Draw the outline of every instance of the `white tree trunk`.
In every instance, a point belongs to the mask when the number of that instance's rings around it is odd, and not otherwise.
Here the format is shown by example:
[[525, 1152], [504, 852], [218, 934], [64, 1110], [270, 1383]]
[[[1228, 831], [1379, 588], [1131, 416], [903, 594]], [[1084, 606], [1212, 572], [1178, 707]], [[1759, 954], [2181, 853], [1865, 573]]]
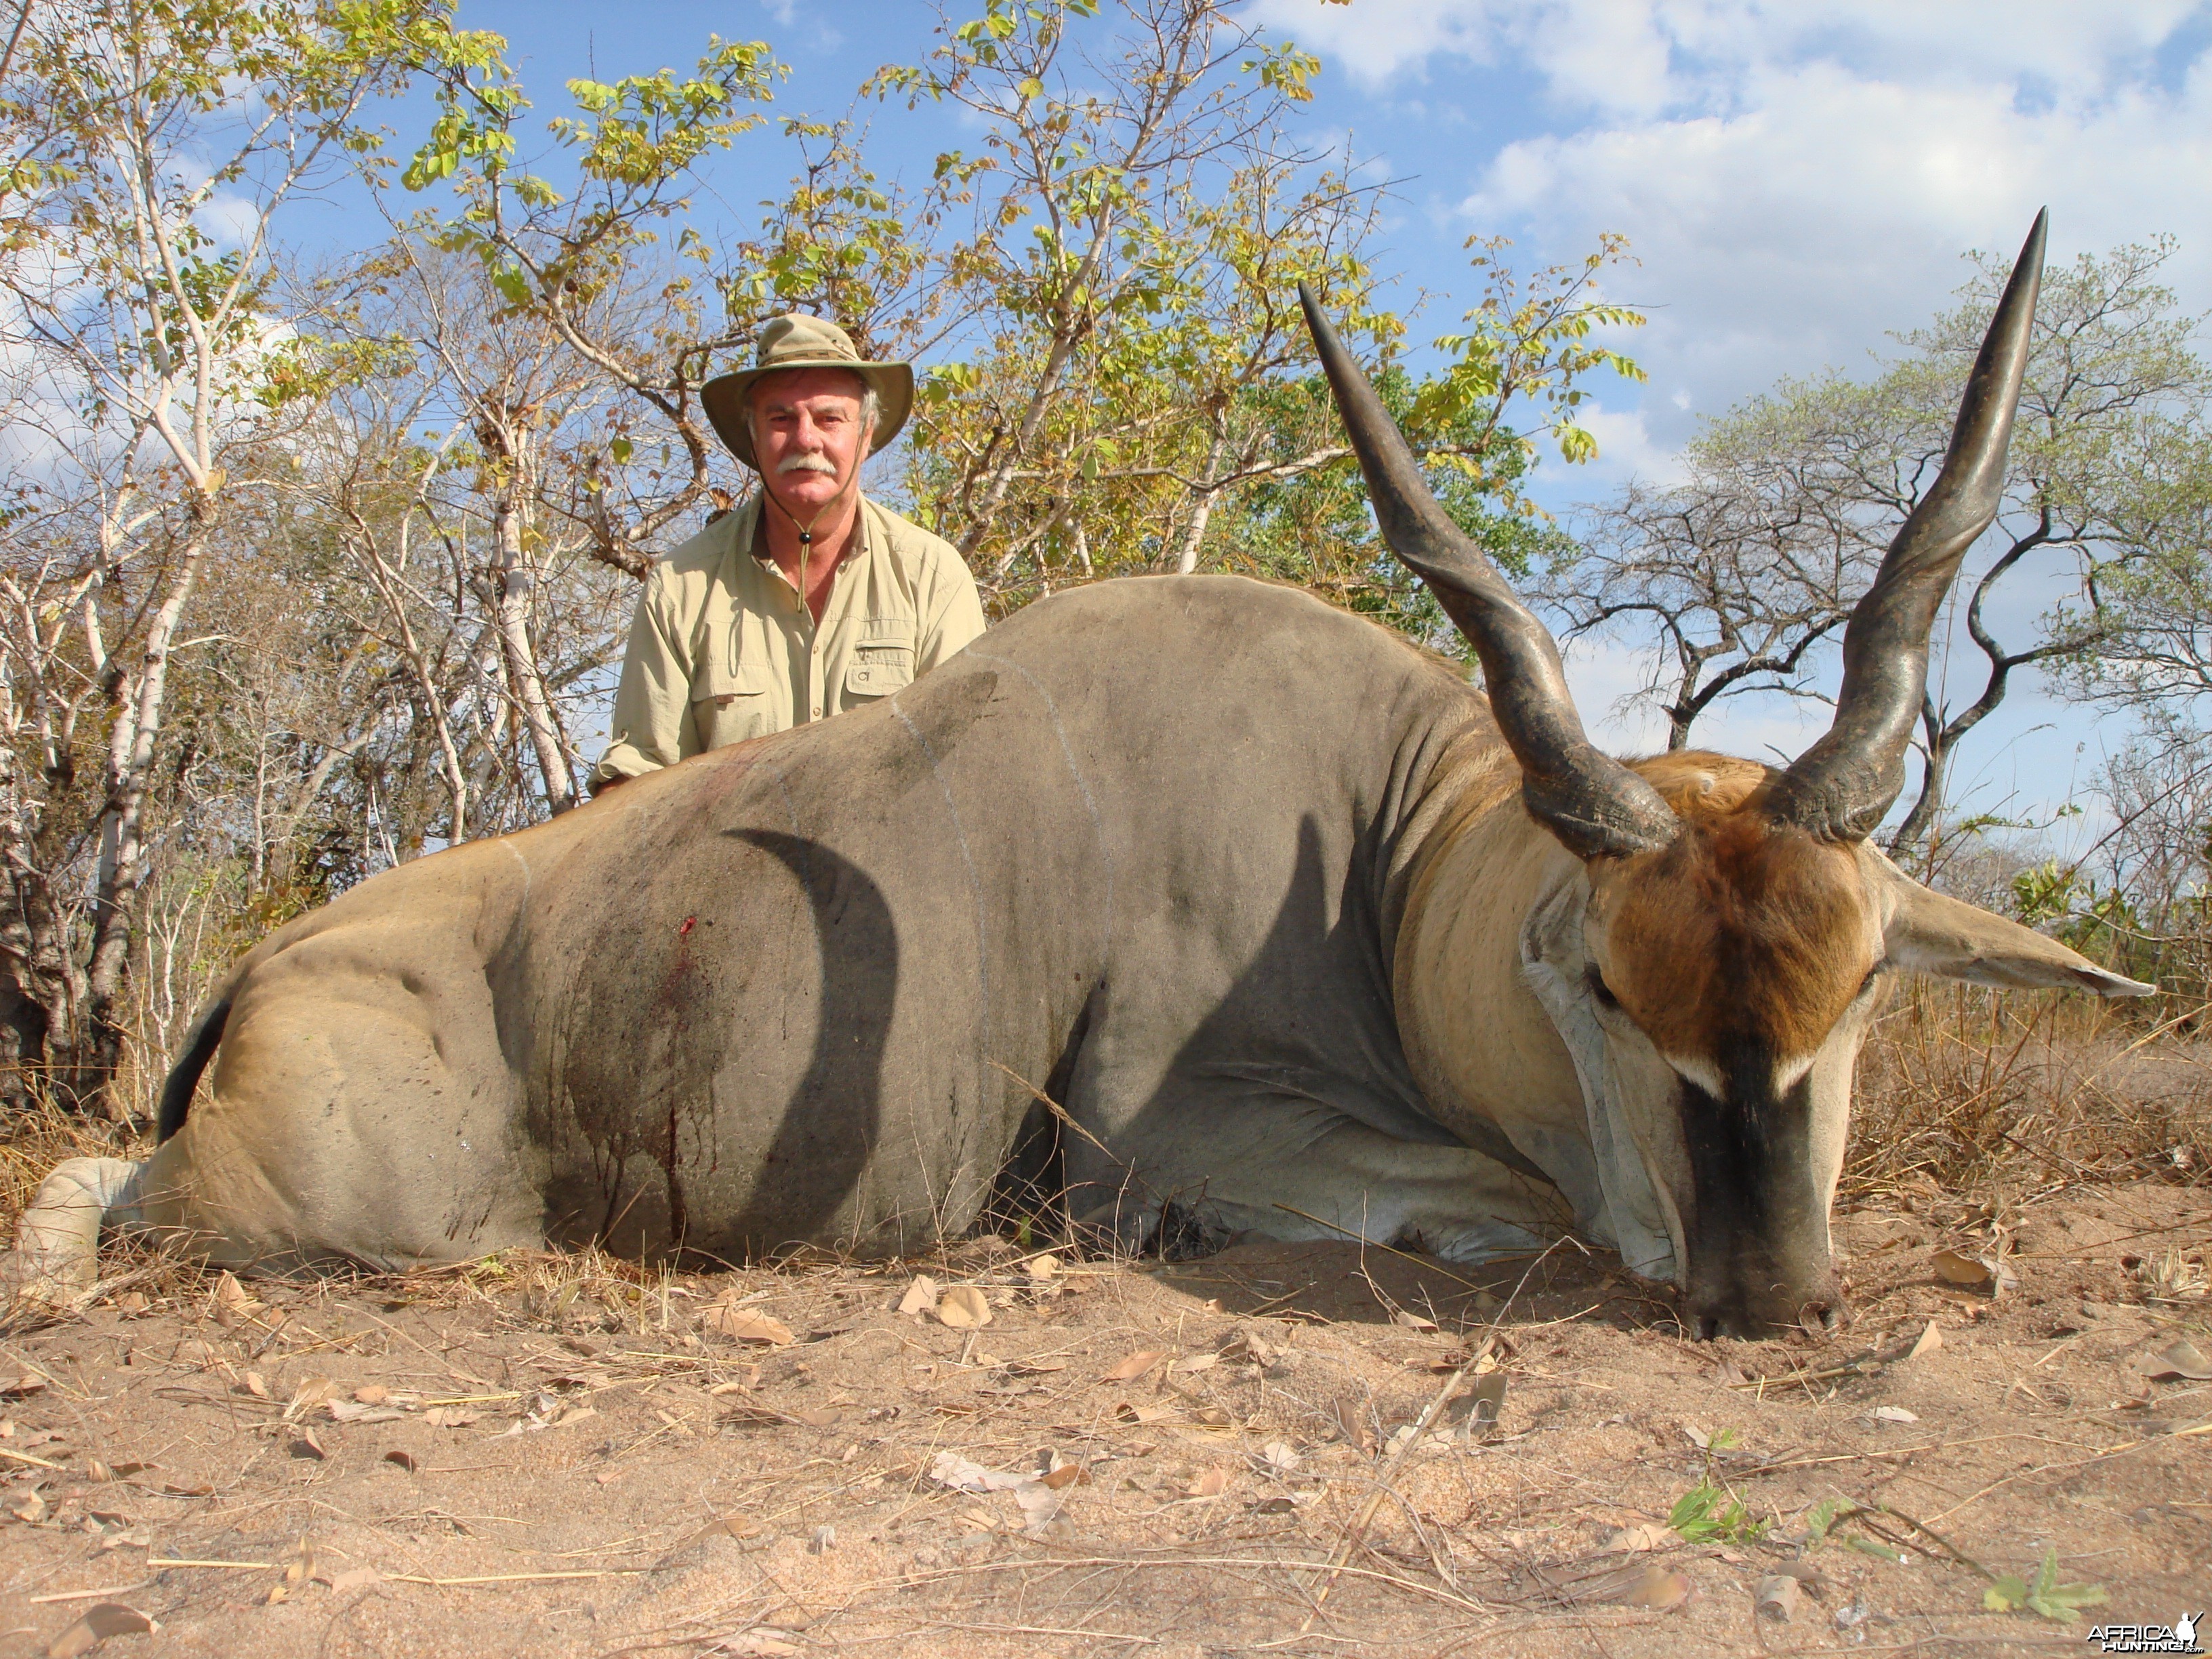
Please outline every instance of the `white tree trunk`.
[[498, 499], [495, 508], [495, 577], [500, 635], [508, 674], [521, 707], [522, 718], [540, 768], [548, 808], [556, 816], [577, 805], [574, 782], [547, 697], [529, 631], [529, 608], [534, 578], [525, 555], [520, 480], [514, 480]]

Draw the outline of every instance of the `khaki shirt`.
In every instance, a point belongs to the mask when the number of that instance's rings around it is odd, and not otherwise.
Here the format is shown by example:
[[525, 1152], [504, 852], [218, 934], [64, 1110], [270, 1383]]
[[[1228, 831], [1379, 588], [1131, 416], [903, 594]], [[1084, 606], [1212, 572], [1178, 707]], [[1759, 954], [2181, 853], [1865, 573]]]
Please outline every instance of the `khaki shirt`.
[[757, 495], [683, 544], [659, 563], [646, 581], [633, 622], [611, 723], [611, 744], [591, 775], [593, 785], [667, 766], [693, 755], [873, 703], [957, 652], [985, 630], [985, 619], [973, 578], [955, 549], [944, 540], [862, 498], [854, 546], [833, 577], [818, 629], [802, 598], [780, 570], [752, 552], [762, 497]]

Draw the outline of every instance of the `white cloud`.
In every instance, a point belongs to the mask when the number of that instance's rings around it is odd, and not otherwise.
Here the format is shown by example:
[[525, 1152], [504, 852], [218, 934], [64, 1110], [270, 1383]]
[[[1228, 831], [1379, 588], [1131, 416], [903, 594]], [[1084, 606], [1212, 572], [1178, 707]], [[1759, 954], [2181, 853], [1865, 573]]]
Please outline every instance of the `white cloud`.
[[2137, 74], [2154, 51], [2197, 8], [2197, 0], [2136, 0], [2120, 7], [2069, 0], [1354, 0], [1348, 6], [1320, 0], [1257, 0], [1247, 15], [1318, 50], [1368, 87], [1431, 80], [1445, 58], [1482, 66], [1523, 63], [1550, 96], [1599, 109], [1635, 111], [1726, 96], [1743, 70], [1759, 64], [1820, 57], [1912, 81], [2029, 77], [2053, 92], [2094, 90], [2115, 73]]
[[[1572, 470], [1573, 491], [1584, 498], [1632, 477], [1664, 487], [1681, 481], [1685, 477], [1678, 449], [1654, 441], [1640, 410], [1613, 410], [1601, 404], [1589, 404], [1576, 411], [1579, 423], [1596, 439], [1600, 452], [1595, 459]], [[1567, 468], [1547, 466], [1546, 482], [1557, 484]]]
[[[1691, 428], [1682, 403], [1712, 412], [1791, 372], [1863, 365], [1864, 351], [1931, 315], [1965, 276], [1956, 256], [1969, 246], [2009, 252], [2039, 204], [2052, 207], [2054, 257], [2177, 231], [2192, 236], [2212, 218], [2212, 64], [2157, 66], [2155, 50], [2194, 8], [2185, 0], [2099, 7], [2063, 0], [1796, 0], [1773, 6], [1736, 0], [1362, 0], [1346, 8], [1304, 0], [1259, 0], [1250, 15], [1279, 26], [1374, 86], [1442, 79], [1449, 67], [1483, 66], [1465, 102], [1525, 74], [1531, 102], [1572, 112], [1565, 122], [1498, 109], [1520, 135], [1489, 156], [1467, 155], [1477, 182], [1457, 204], [1465, 229], [1514, 234], [1533, 260], [1575, 258], [1604, 229], [1626, 233], [1643, 266], [1609, 283], [1616, 295], [1650, 307], [1653, 325], [1631, 348], [1654, 374], [1653, 440], [1676, 442]], [[2212, 301], [2212, 246], [2188, 241], [2169, 274], [2188, 300]]]
[[[1969, 245], [2009, 252], [2039, 204], [2052, 206], [2055, 257], [2198, 227], [2212, 217], [2212, 102], [2202, 90], [2176, 101], [2134, 88], [2077, 112], [2023, 115], [2001, 85], [1922, 88], [1861, 79], [1826, 63], [1749, 76], [1743, 112], [1612, 125], [1514, 142], [1499, 153], [1462, 209], [1473, 224], [1522, 227], [1547, 246], [1581, 246], [1606, 228], [1629, 234], [1644, 269], [1613, 287], [1654, 307], [1643, 355], [1706, 408], [1745, 395], [1784, 373], [1849, 362], [1892, 330], [1925, 319], [1963, 276], [1954, 256]], [[2172, 276], [2192, 294], [2212, 285], [2205, 246], [2185, 245]]]
[[[1246, 15], [1324, 54], [1339, 109], [1365, 102], [1420, 175], [1437, 228], [1514, 236], [1524, 266], [1579, 258], [1604, 230], [1626, 234], [1641, 266], [1608, 275], [1607, 296], [1645, 307], [1650, 326], [1621, 343], [1650, 374], [1646, 386], [1610, 387], [1589, 422], [1602, 459], [1584, 470], [1547, 465], [1535, 482], [1555, 511], [1605, 496], [1629, 473], [1663, 480], [1697, 421], [1795, 374], [1831, 365], [1863, 373], [1892, 332], [1924, 324], [1969, 274], [1957, 256], [1971, 246], [2009, 257], [2039, 206], [2051, 207], [2055, 262], [2172, 232], [2184, 239], [2164, 274], [2190, 310], [2212, 309], [2212, 53], [2185, 24], [2205, 15], [2203, 0], [2094, 5], [2069, 0], [1254, 0]], [[2113, 739], [2086, 710], [2049, 702], [2029, 678], [1962, 754], [1956, 784], [1977, 807], [2049, 805], [2073, 793]], [[1581, 642], [1570, 652], [1570, 677], [1593, 731], [1617, 752], [1657, 747], [1664, 726], [1648, 710], [1617, 707], [1640, 685], [1649, 659], [1617, 642]], [[1796, 754], [1826, 723], [1826, 710], [1762, 696], [1725, 705], [1698, 725], [1697, 741], [1749, 755]], [[2011, 633], [2027, 629], [2063, 575], [2025, 569], [1999, 607]], [[1455, 140], [1489, 135], [1480, 149], [1417, 143], [1432, 125], [1407, 117], [1415, 104], [1468, 112]], [[1955, 697], [1979, 690], [1979, 655], [1966, 643], [1948, 665], [1938, 637], [1938, 672]]]
[[259, 222], [262, 206], [251, 198], [231, 192], [217, 192], [192, 215], [195, 225], [212, 240], [217, 248], [227, 251], [241, 247], [249, 240]]

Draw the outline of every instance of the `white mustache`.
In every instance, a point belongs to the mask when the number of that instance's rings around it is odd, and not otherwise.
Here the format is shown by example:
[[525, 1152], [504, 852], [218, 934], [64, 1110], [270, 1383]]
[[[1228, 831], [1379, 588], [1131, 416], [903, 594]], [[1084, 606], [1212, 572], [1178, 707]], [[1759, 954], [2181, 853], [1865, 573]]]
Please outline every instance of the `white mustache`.
[[820, 455], [804, 453], [788, 457], [778, 464], [776, 470], [778, 476], [801, 471], [822, 473], [836, 477], [837, 469]]

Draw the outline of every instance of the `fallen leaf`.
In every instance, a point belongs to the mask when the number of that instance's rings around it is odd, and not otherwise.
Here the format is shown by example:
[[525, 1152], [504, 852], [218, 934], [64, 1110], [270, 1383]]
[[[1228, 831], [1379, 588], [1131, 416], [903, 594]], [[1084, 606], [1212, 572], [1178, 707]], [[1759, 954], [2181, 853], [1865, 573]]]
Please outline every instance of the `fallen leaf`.
[[1127, 1356], [1102, 1376], [1100, 1382], [1111, 1383], [1132, 1381], [1142, 1376], [1164, 1358], [1164, 1350], [1139, 1350]]
[[2212, 1360], [2187, 1339], [2178, 1340], [2138, 1363], [2145, 1376], [2154, 1381], [2212, 1379]]
[[1052, 1279], [1059, 1275], [1061, 1267], [1059, 1259], [1049, 1252], [1029, 1258], [1024, 1264], [1024, 1269], [1030, 1279], [1041, 1281]]
[[1903, 1407], [1885, 1405], [1874, 1407], [1867, 1415], [1869, 1419], [1878, 1424], [1913, 1424], [1919, 1420], [1917, 1414]]
[[935, 1310], [939, 1289], [936, 1281], [927, 1275], [918, 1275], [908, 1286], [898, 1304], [897, 1311], [903, 1315], [916, 1316]]
[[401, 1420], [404, 1413], [394, 1408], [374, 1407], [344, 1400], [332, 1400], [325, 1402], [323, 1408], [332, 1421], [339, 1423], [373, 1423]]
[[1933, 1253], [1931, 1265], [1936, 1275], [1946, 1282], [1972, 1288], [1981, 1288], [1992, 1282], [1994, 1275], [1988, 1265], [1976, 1258], [1954, 1250], [1943, 1249]]
[[456, 1407], [435, 1407], [422, 1413], [422, 1421], [429, 1426], [441, 1428], [459, 1428], [467, 1426], [479, 1421], [480, 1413]]
[[933, 1458], [927, 1471], [929, 1478], [947, 1487], [975, 1493], [1010, 1490], [1030, 1480], [1030, 1476], [989, 1469], [953, 1451], [941, 1451]]
[[1696, 1425], [1685, 1423], [1682, 1426], [1683, 1432], [1693, 1445], [1701, 1450], [1711, 1449], [1711, 1436]]
[[390, 1391], [380, 1384], [367, 1384], [354, 1389], [353, 1399], [360, 1404], [372, 1407], [388, 1404], [391, 1399]]
[[1183, 1357], [1172, 1362], [1169, 1369], [1171, 1374], [1192, 1374], [1211, 1369], [1220, 1363], [1220, 1357], [1214, 1353], [1198, 1353]]
[[243, 1392], [254, 1398], [265, 1401], [270, 1399], [270, 1392], [264, 1378], [258, 1372], [249, 1370], [242, 1374], [240, 1385]]
[[1817, 1600], [1824, 1598], [1828, 1587], [1818, 1567], [1809, 1561], [1782, 1563], [1776, 1571], [1794, 1578], [1804, 1591]]
[[1032, 1377], [1044, 1376], [1063, 1371], [1067, 1369], [1067, 1361], [1053, 1358], [1010, 1362], [1004, 1369], [1010, 1377]]
[[771, 1427], [786, 1425], [793, 1419], [782, 1412], [763, 1407], [740, 1403], [731, 1407], [719, 1419], [723, 1425], [738, 1427]]
[[1963, 1288], [1979, 1291], [1994, 1297], [2018, 1285], [2018, 1276], [2002, 1259], [1990, 1256], [1970, 1256], [1956, 1250], [1946, 1249], [1935, 1252], [1930, 1261], [1936, 1276], [1945, 1282]]
[[1250, 1505], [1252, 1512], [1258, 1514], [1285, 1514], [1295, 1512], [1297, 1505], [1293, 1497], [1279, 1495], [1263, 1498]]
[[295, 1421], [335, 1398], [340, 1391], [339, 1385], [328, 1376], [317, 1376], [304, 1380], [295, 1389], [283, 1415], [283, 1421]]
[[834, 1525], [824, 1523], [817, 1526], [811, 1538], [807, 1547], [810, 1553], [818, 1555], [836, 1547], [836, 1535]]
[[327, 1459], [327, 1451], [312, 1429], [303, 1429], [289, 1448], [292, 1457], [319, 1462]]
[[1230, 1473], [1226, 1468], [1216, 1466], [1202, 1470], [1186, 1488], [1187, 1496], [1195, 1498], [1210, 1498], [1221, 1495], [1229, 1486]]
[[1038, 1478], [1046, 1486], [1057, 1490], [1079, 1483], [1087, 1483], [1088, 1477], [1082, 1464], [1069, 1462], [1042, 1474]]
[[1507, 1374], [1500, 1370], [1480, 1376], [1473, 1392], [1473, 1406], [1467, 1421], [1467, 1434], [1479, 1439], [1494, 1431], [1498, 1425], [1508, 1388]]
[[1681, 1572], [1654, 1565], [1642, 1569], [1617, 1587], [1612, 1586], [1599, 1598], [1631, 1607], [1667, 1611], [1680, 1607], [1687, 1600], [1691, 1587], [1688, 1578]]
[[1392, 1315], [1392, 1322], [1400, 1327], [1416, 1330], [1432, 1331], [1438, 1328], [1437, 1321], [1410, 1310], [1401, 1309]]
[[1024, 1532], [1030, 1536], [1038, 1536], [1059, 1514], [1065, 1500], [1063, 1489], [1052, 1486], [1042, 1480], [1030, 1480], [1012, 1489], [1023, 1517]]
[[1345, 1443], [1370, 1455], [1376, 1449], [1376, 1438], [1360, 1401], [1346, 1395], [1339, 1397], [1329, 1405], [1328, 1416]]
[[226, 1270], [220, 1276], [211, 1298], [213, 1316], [219, 1325], [228, 1328], [250, 1317], [265, 1305], [247, 1292], [234, 1273]]
[[1279, 1351], [1256, 1334], [1246, 1330], [1232, 1336], [1218, 1349], [1218, 1357], [1224, 1361], [1249, 1363], [1264, 1368], [1273, 1362]]
[[1125, 1401], [1115, 1406], [1113, 1414], [1117, 1422], [1130, 1425], [1145, 1425], [1163, 1420], [1173, 1415], [1174, 1407], [1168, 1405], [1139, 1406]]
[[701, 1316], [702, 1330], [725, 1340], [780, 1346], [790, 1345], [796, 1339], [789, 1328], [763, 1311], [722, 1303], [708, 1307]]
[[148, 1615], [118, 1601], [94, 1604], [46, 1647], [47, 1659], [75, 1659], [111, 1637], [155, 1632], [160, 1626]]
[[0, 1382], [0, 1399], [11, 1400], [25, 1399], [46, 1390], [47, 1384], [44, 1378], [25, 1374], [5, 1382]]
[[43, 1520], [48, 1511], [48, 1505], [42, 1493], [34, 1488], [11, 1496], [0, 1506], [18, 1522], [26, 1524], [35, 1524]]
[[1258, 1456], [1262, 1464], [1271, 1471], [1279, 1474], [1296, 1471], [1302, 1460], [1300, 1453], [1285, 1442], [1279, 1440], [1267, 1443], [1261, 1448]]
[[710, 1659], [711, 1656], [732, 1656], [732, 1659], [779, 1659], [802, 1652], [797, 1645], [764, 1634], [758, 1631], [746, 1631], [725, 1638], [710, 1647], [701, 1650], [703, 1659]]
[[976, 1328], [989, 1323], [994, 1316], [988, 1302], [981, 1291], [973, 1285], [955, 1285], [945, 1288], [939, 1295], [935, 1310], [937, 1316], [943, 1324], [954, 1328]]
[[1607, 1551], [1627, 1553], [1648, 1553], [1673, 1547], [1678, 1540], [1677, 1535], [1662, 1522], [1639, 1522], [1620, 1529], [1607, 1540], [1604, 1547]]
[[334, 1593], [342, 1594], [383, 1582], [383, 1576], [375, 1567], [364, 1565], [348, 1569], [338, 1573], [325, 1581]]
[[1942, 1346], [1942, 1340], [1936, 1322], [1930, 1319], [1905, 1356], [1906, 1360], [1914, 1360], [1937, 1351]]
[[1802, 1605], [1804, 1589], [1796, 1577], [1776, 1573], [1761, 1579], [1754, 1589], [1754, 1607], [1760, 1616], [1784, 1622], [1793, 1621]]
[[385, 1453], [383, 1461], [398, 1467], [410, 1473], [415, 1473], [419, 1466], [416, 1459], [410, 1453], [403, 1449], [394, 1449]]

